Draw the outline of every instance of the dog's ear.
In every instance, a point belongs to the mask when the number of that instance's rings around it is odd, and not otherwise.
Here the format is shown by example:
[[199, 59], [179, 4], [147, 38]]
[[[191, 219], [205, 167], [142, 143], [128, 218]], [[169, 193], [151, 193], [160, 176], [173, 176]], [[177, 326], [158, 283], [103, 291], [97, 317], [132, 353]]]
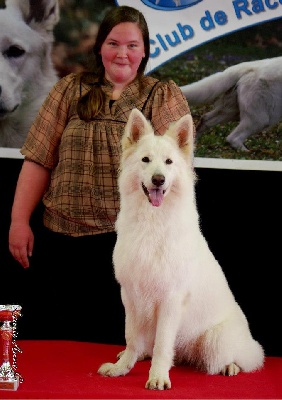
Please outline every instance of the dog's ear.
[[59, 0], [6, 0], [6, 7], [12, 12], [17, 15], [21, 18], [33, 29], [39, 32], [48, 34], [52, 32], [54, 27], [59, 21], [60, 16], [59, 11]]
[[191, 156], [194, 150], [194, 125], [192, 117], [190, 114], [186, 114], [178, 120], [171, 125], [166, 133], [172, 137], [177, 141], [179, 148], [189, 156]]
[[138, 142], [143, 135], [148, 134], [154, 134], [152, 127], [149, 121], [144, 117], [143, 113], [136, 108], [134, 108], [131, 112], [125, 127], [122, 144], [124, 149], [133, 144]]

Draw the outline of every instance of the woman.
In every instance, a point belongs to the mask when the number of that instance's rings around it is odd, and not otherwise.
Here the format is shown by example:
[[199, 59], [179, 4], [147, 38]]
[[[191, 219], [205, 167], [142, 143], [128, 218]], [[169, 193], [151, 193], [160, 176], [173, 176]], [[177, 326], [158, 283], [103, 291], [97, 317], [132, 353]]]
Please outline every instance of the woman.
[[[41, 327], [43, 333], [42, 337], [67, 338], [105, 342], [123, 342], [124, 315], [118, 287], [113, 274], [112, 261], [112, 252], [116, 237], [114, 227], [119, 205], [117, 179], [120, 151], [120, 140], [130, 112], [135, 107], [139, 108], [151, 122], [157, 134], [163, 134], [171, 122], [190, 112], [187, 102], [179, 88], [173, 81], [165, 83], [144, 75], [149, 56], [149, 32], [144, 16], [136, 9], [126, 6], [112, 8], [101, 23], [93, 51], [95, 58], [92, 72], [67, 75], [56, 83], [43, 104], [29, 132], [21, 152], [25, 157], [18, 181], [13, 205], [9, 238], [9, 248], [14, 258], [25, 268], [32, 266], [36, 284], [32, 287], [31, 298], [26, 313], [34, 323], [33, 333], [38, 335]], [[34, 238], [30, 220], [41, 199], [44, 207], [44, 231]], [[74, 332], [73, 323], [82, 319], [84, 328]], [[94, 315], [97, 326], [92, 324]], [[43, 285], [38, 286], [41, 279]]]

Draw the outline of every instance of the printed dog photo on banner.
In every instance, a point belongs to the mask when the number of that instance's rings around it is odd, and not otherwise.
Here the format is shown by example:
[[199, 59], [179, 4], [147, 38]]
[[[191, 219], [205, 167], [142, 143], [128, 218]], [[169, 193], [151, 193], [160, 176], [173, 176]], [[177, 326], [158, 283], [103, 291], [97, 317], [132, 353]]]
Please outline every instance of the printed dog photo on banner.
[[34, 119], [41, 104], [58, 77], [52, 61], [53, 30], [59, 20], [59, 5], [57, 0], [50, 0], [34, 2], [27, 0], [6, 0], [4, 7], [0, 9], [0, 44], [1, 48], [0, 67], [0, 147], [17, 148], [22, 146], [27, 134], [28, 130]]
[[[196, 127], [195, 163], [200, 166], [199, 161], [220, 160], [232, 160], [271, 161], [271, 168], [280, 170], [282, 124], [282, 78], [281, 65], [282, 31], [281, 5], [267, 9], [244, 7], [237, 1], [219, 2], [211, 4], [205, 0], [197, 1], [158, 1], [140, 0], [134, 5], [144, 13], [149, 25], [151, 48], [151, 55], [146, 73], [163, 80], [172, 79], [179, 85], [188, 101]], [[69, 73], [86, 70], [99, 24], [108, 8], [131, 4], [129, 0], [116, 1], [112, 0], [49, 0], [34, 2], [30, 0], [0, 0], [0, 39], [1, 47], [0, 70], [0, 156], [22, 157], [19, 150], [23, 144], [28, 131], [44, 99], [55, 82]], [[171, 25], [164, 24], [164, 20], [172, 20]]]

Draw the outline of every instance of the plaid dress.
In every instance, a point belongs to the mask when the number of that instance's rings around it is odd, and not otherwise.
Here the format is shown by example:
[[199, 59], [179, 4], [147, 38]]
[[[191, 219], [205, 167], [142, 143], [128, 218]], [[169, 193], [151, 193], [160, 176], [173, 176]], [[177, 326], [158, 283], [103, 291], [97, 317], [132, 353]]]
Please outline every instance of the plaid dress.
[[145, 117], [150, 120], [157, 134], [163, 134], [171, 122], [175, 121], [190, 111], [188, 104], [179, 87], [171, 80], [165, 83], [144, 75], [141, 93], [138, 79], [134, 81], [124, 89], [119, 99], [110, 104], [113, 87], [110, 82], [105, 81], [102, 87], [106, 97], [105, 109], [99, 116], [90, 122], [86, 122], [80, 119], [76, 111], [77, 102], [81, 94], [86, 93], [90, 88], [86, 85], [80, 87], [75, 74], [69, 74], [58, 81], [51, 90], [41, 107], [21, 150], [26, 159], [37, 163], [52, 171], [50, 185], [43, 197], [44, 209], [44, 225], [52, 231], [76, 237], [114, 231], [114, 226], [119, 208], [119, 198], [117, 181], [121, 147], [120, 142], [130, 111], [135, 107], [142, 111]]

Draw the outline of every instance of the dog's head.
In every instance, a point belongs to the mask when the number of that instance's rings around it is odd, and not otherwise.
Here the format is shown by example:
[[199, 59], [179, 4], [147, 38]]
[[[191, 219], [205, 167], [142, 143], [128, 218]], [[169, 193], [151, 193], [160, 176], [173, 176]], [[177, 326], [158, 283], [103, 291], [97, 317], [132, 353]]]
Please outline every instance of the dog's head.
[[[4, 143], [4, 133], [6, 137], [7, 145], [20, 147], [28, 130], [41, 104], [51, 88], [58, 78], [52, 63], [51, 52], [54, 39], [53, 29], [59, 20], [59, 5], [58, 0], [6, 0], [6, 8], [0, 9], [0, 146]], [[13, 142], [13, 134], [17, 131], [24, 131], [26, 125], [26, 131], [21, 133], [22, 137], [21, 143]]]
[[189, 180], [193, 180], [194, 175], [193, 170], [193, 157], [194, 131], [192, 117], [188, 114], [171, 124], [169, 128], [163, 136], [155, 135], [152, 125], [139, 110], [133, 109], [127, 122], [122, 140], [122, 153], [120, 171], [120, 185], [127, 185], [126, 191], [129, 192], [141, 189], [153, 206], [159, 207], [162, 203], [164, 199], [170, 191], [176, 192], [189, 175]]

